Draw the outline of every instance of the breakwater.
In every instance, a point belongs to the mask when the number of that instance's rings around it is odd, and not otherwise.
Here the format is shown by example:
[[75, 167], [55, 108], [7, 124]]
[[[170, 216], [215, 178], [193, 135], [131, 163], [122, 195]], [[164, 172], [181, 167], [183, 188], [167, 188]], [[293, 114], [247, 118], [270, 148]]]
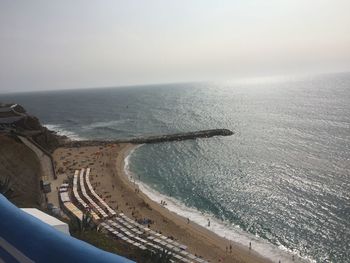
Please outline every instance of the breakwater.
[[171, 134], [162, 135], [148, 136], [140, 137], [131, 139], [127, 142], [140, 144], [143, 143], [155, 143], [173, 141], [179, 141], [192, 139], [201, 138], [207, 138], [215, 136], [228, 136], [233, 135], [233, 132], [227, 129], [214, 129], [210, 130], [204, 130], [200, 131], [190, 132]]
[[178, 133], [170, 134], [159, 135], [143, 136], [124, 139], [108, 140], [99, 141], [99, 140], [75, 141], [70, 141], [65, 143], [65, 146], [77, 147], [84, 146], [89, 146], [105, 144], [118, 143], [131, 143], [136, 144], [153, 143], [157, 143], [175, 141], [189, 140], [199, 138], [208, 138], [216, 136], [230, 136], [234, 134], [231, 130], [225, 129], [211, 129], [209, 130], [203, 130], [199, 131]]

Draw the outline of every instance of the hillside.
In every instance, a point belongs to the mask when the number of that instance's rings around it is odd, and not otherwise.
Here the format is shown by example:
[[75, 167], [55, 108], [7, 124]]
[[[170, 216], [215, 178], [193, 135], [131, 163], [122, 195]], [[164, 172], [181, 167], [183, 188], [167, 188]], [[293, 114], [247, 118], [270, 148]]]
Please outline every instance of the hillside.
[[4, 181], [5, 177], [10, 179], [10, 185], [12, 192], [10, 199], [13, 203], [20, 207], [39, 207], [41, 198], [39, 186], [40, 186], [39, 180], [41, 173], [40, 163], [35, 154], [26, 146], [12, 137], [5, 135], [0, 135], [0, 180]]

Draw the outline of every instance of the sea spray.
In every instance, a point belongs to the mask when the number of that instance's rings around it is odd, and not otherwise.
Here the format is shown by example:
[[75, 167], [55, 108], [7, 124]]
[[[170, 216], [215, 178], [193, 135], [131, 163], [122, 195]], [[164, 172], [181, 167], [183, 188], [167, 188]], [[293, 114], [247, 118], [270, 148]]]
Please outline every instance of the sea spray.
[[82, 140], [86, 140], [86, 138], [80, 136], [76, 133], [70, 130], [62, 128], [62, 126], [58, 124], [44, 124], [43, 126], [50, 130], [55, 132], [59, 135], [68, 137], [70, 139], [79, 141]]

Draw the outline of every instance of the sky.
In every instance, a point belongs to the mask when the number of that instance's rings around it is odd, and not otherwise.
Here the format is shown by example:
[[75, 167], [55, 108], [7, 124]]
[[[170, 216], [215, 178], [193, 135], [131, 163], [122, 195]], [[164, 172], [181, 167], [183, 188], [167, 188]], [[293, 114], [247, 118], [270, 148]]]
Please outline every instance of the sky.
[[350, 0], [344, 0], [181, 0], [61, 0], [57, 1], [37, 0], [0, 0], [0, 92], [82, 88], [199, 81], [220, 81], [245, 76], [265, 76], [320, 72], [350, 71]]

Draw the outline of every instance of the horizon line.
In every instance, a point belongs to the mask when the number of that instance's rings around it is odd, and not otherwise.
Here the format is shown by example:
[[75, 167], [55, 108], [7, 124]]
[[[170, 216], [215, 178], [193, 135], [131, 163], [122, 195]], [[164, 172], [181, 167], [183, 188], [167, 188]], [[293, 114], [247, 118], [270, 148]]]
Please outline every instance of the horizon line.
[[350, 68], [349, 70], [333, 71], [323, 72], [305, 73], [283, 74], [264, 75], [246, 76], [235, 77], [231, 79], [221, 80], [198, 80], [180, 81], [158, 82], [153, 82], [141, 84], [142, 83], [128, 84], [122, 84], [101, 86], [87, 87], [76, 87], [56, 89], [47, 89], [49, 90], [41, 89], [37, 89], [25, 91], [26, 90], [10, 91], [0, 92], [1, 95], [5, 95], [33, 93], [51, 92], [70, 91], [78, 91], [98, 89], [104, 89], [131, 88], [153, 86], [169, 85], [188, 84], [211, 83], [223, 83], [239, 81], [243, 81], [251, 79], [260, 80], [273, 79], [273, 78], [277, 79], [279, 78], [281, 79], [291, 77], [314, 77], [327, 75], [350, 74]]

